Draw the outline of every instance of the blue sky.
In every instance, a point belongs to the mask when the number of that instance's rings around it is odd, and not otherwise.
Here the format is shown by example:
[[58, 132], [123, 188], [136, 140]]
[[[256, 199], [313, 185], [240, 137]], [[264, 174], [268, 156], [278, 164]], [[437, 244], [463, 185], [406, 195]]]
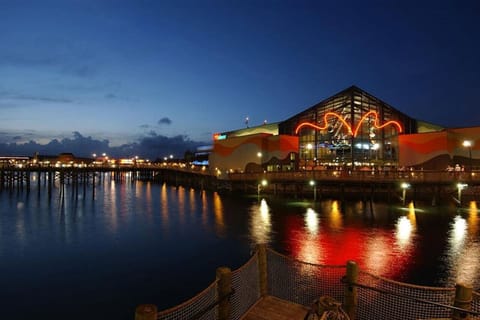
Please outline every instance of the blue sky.
[[61, 150], [83, 155], [106, 151], [128, 156], [137, 153], [150, 157], [173, 153], [180, 155], [187, 148], [210, 142], [212, 133], [242, 128], [247, 115], [252, 125], [283, 120], [352, 85], [356, 85], [412, 117], [451, 127], [480, 125], [480, 110], [477, 96], [480, 91], [480, 3], [476, 1], [231, 1], [162, 1], [80, 0], [44, 1], [0, 0], [0, 153], [29, 153], [35, 150], [47, 153]]

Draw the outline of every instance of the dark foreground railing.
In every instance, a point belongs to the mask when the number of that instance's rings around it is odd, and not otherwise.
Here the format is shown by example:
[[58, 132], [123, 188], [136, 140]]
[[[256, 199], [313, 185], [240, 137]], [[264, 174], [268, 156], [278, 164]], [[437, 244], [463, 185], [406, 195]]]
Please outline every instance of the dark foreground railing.
[[216, 280], [206, 289], [191, 299], [175, 307], [159, 312], [154, 305], [141, 305], [136, 309], [135, 320], [173, 319], [230, 320], [240, 319], [261, 297], [269, 295], [288, 301], [310, 307], [314, 301], [326, 296], [339, 302], [350, 319], [368, 320], [377, 319], [399, 320], [412, 319], [480, 319], [480, 295], [469, 287], [458, 283], [455, 288], [444, 288], [412, 285], [391, 280], [360, 270], [355, 262], [350, 261], [345, 265], [317, 265], [296, 260], [278, 253], [262, 245], [258, 245], [256, 252], [246, 264], [234, 271], [224, 267], [218, 268]]

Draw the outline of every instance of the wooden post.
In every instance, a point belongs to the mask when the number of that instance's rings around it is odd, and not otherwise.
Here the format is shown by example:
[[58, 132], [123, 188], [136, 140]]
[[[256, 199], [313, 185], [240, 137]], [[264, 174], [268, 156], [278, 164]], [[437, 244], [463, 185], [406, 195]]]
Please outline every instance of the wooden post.
[[346, 276], [345, 297], [345, 310], [351, 320], [355, 320], [356, 316], [356, 311], [358, 303], [358, 298], [357, 287], [351, 284], [357, 282], [358, 276], [358, 265], [354, 261], [348, 260], [346, 267]]
[[135, 320], [156, 320], [157, 318], [157, 306], [152, 304], [142, 304], [137, 307], [135, 311]]
[[266, 244], [257, 244], [258, 261], [259, 277], [259, 282], [260, 294], [262, 297], [267, 295], [268, 291], [268, 286], [267, 259], [267, 248]]
[[[232, 274], [230, 268], [224, 267], [219, 267], [216, 271], [216, 276], [218, 280], [217, 289], [217, 295], [219, 299], [225, 297], [231, 293], [232, 289]], [[229, 299], [223, 299], [218, 306], [218, 320], [225, 320], [229, 319], [230, 311], [231, 308]]]
[[[455, 295], [454, 306], [462, 309], [471, 310], [472, 294], [472, 287], [468, 287], [462, 284], [456, 284], [456, 290]], [[452, 320], [470, 319], [470, 314], [457, 310], [453, 310], [452, 316]]]

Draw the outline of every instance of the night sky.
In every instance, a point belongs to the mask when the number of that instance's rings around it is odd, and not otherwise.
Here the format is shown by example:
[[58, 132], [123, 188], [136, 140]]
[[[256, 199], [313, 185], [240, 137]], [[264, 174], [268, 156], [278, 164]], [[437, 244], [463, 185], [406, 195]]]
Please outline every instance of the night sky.
[[201, 1], [80, 0], [44, 1], [0, 0], [0, 154], [20, 154], [72, 152], [83, 156], [102, 152], [125, 156], [161, 157], [172, 153], [181, 158], [186, 149], [211, 143], [212, 133], [243, 128], [248, 115], [250, 126], [284, 120], [352, 85], [356, 85], [412, 117], [450, 127], [480, 126], [480, 1], [261, 1]]

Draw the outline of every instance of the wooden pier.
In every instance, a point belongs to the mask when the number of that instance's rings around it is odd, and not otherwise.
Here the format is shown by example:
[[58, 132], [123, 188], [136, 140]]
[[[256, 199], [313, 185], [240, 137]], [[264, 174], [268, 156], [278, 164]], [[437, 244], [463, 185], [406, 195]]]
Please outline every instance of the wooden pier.
[[307, 313], [309, 309], [304, 306], [272, 296], [265, 296], [258, 301], [240, 320], [304, 320]]
[[466, 201], [480, 201], [480, 171], [454, 173], [442, 171], [402, 171], [382, 172], [356, 171], [350, 172], [333, 170], [315, 171], [273, 172], [251, 173], [233, 173], [223, 176], [217, 176], [198, 168], [185, 168], [156, 165], [116, 167], [26, 167], [22, 168], [10, 167], [0, 167], [0, 189], [29, 189], [35, 184], [38, 190], [45, 187], [50, 191], [56, 185], [70, 184], [76, 186], [98, 185], [104, 183], [106, 179], [125, 182], [148, 181], [215, 191], [226, 193], [288, 198], [312, 199], [316, 201], [323, 198], [354, 199], [365, 201], [385, 201], [393, 203], [427, 201], [434, 205], [444, 202], [455, 202], [460, 205]]

